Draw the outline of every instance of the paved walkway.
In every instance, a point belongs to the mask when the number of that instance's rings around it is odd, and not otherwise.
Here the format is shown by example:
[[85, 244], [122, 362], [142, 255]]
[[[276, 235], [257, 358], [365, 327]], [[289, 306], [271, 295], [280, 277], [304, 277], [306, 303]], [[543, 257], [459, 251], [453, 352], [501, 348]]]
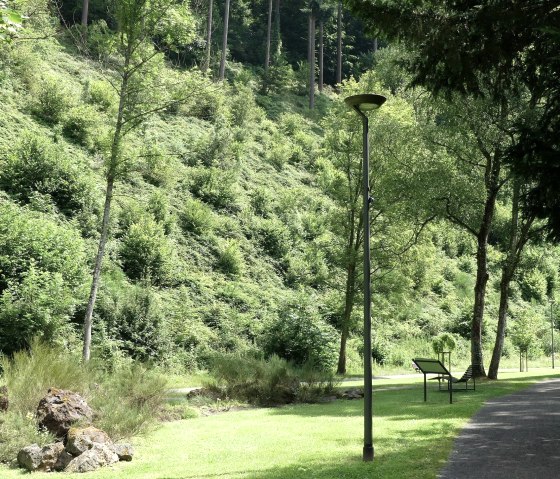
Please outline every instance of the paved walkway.
[[445, 479], [560, 479], [560, 380], [551, 380], [533, 386], [526, 390], [507, 396], [491, 400], [472, 418], [456, 440], [453, 451], [447, 464], [438, 478]]

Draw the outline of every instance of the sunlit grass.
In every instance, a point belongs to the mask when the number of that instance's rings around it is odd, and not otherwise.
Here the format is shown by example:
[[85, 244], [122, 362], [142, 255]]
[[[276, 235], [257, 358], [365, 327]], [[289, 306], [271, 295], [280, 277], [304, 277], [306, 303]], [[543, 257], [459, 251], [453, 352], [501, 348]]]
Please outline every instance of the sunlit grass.
[[[454, 404], [448, 404], [448, 394], [437, 392], [437, 385], [431, 384], [427, 403], [423, 402], [422, 377], [380, 380], [374, 384], [374, 433], [375, 463], [363, 463], [361, 459], [363, 402], [339, 400], [331, 403], [245, 410], [169, 423], [148, 437], [137, 440], [137, 455], [132, 463], [125, 463], [92, 473], [63, 476], [67, 478], [100, 479], [200, 479], [204, 478], [261, 479], [363, 479], [367, 478], [416, 479], [433, 479], [446, 461], [455, 437], [465, 423], [487, 399], [512, 392], [549, 377], [560, 377], [550, 370], [531, 373], [503, 373], [500, 381], [478, 381], [476, 392], [459, 392], [454, 395]], [[24, 478], [25, 472], [3, 468], [0, 475], [4, 479]], [[34, 479], [47, 479], [53, 475], [33, 474]]]

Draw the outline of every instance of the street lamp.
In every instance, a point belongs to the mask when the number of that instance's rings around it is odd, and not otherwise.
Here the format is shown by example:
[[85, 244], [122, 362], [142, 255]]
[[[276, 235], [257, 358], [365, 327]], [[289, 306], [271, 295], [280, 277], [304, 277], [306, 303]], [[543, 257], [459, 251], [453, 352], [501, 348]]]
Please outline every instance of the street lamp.
[[378, 109], [386, 101], [386, 97], [376, 94], [362, 94], [350, 96], [344, 100], [346, 104], [354, 109], [362, 118], [363, 130], [363, 163], [362, 167], [363, 183], [363, 217], [364, 239], [364, 261], [363, 265], [364, 281], [364, 438], [363, 461], [373, 461], [374, 455], [372, 432], [372, 354], [371, 331], [371, 278], [370, 243], [370, 227], [369, 208], [372, 201], [369, 185], [369, 142], [368, 138], [369, 124], [366, 113]]
[[554, 301], [551, 297], [549, 300], [550, 304], [550, 309], [551, 331], [551, 338], [552, 360], [552, 369], [556, 368], [555, 367], [555, 355], [554, 334], [554, 330], [553, 309]]

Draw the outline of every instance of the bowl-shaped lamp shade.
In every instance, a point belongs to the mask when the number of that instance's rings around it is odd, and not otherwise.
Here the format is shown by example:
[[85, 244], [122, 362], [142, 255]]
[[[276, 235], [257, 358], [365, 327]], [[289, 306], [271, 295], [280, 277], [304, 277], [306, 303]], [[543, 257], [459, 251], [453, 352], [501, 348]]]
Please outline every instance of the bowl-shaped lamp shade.
[[379, 108], [386, 101], [386, 97], [376, 94], [360, 94], [348, 97], [344, 100], [347, 105], [351, 107], [355, 107], [364, 112], [371, 111]]

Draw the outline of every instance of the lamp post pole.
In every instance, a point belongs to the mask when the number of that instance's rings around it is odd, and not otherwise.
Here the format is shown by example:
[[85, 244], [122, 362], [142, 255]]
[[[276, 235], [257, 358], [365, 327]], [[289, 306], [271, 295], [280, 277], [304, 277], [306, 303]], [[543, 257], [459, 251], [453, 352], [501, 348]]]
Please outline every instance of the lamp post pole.
[[355, 110], [362, 119], [363, 131], [363, 162], [362, 167], [364, 248], [363, 270], [364, 280], [364, 379], [364, 435], [363, 460], [369, 462], [374, 460], [373, 434], [372, 389], [372, 354], [371, 325], [371, 270], [370, 247], [370, 217], [369, 210], [372, 199], [370, 195], [369, 178], [369, 124], [368, 117], [364, 112], [379, 108], [386, 100], [384, 96], [368, 94], [364, 95], [356, 95], [346, 98], [345, 102]]

